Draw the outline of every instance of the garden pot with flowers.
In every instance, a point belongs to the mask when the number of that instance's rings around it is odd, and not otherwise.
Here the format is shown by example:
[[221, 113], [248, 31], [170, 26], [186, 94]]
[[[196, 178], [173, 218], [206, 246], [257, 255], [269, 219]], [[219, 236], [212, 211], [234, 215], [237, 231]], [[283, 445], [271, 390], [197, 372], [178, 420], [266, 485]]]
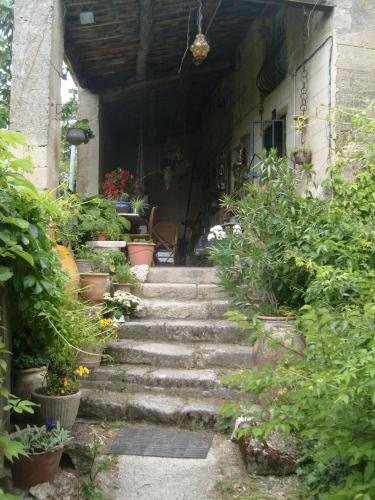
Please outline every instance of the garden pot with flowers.
[[117, 266], [114, 274], [112, 286], [114, 291], [121, 290], [127, 292], [131, 292], [132, 287], [136, 288], [139, 287], [140, 282], [137, 278], [129, 264], [124, 264]]
[[73, 352], [69, 357], [65, 355], [64, 351], [56, 352], [55, 351], [51, 356], [44, 384], [41, 388], [31, 393], [31, 400], [41, 406], [35, 408], [34, 416], [36, 423], [41, 425], [46, 421], [47, 417], [51, 417], [56, 421], [60, 423], [60, 426], [66, 429], [71, 429], [76, 419], [79, 407], [81, 396], [81, 392], [79, 389], [81, 379], [89, 374], [89, 369], [84, 366], [79, 366], [79, 368], [75, 368], [74, 363], [75, 360]]
[[96, 318], [92, 317], [89, 328], [90, 328], [89, 341], [85, 343], [78, 353], [75, 362], [75, 366], [78, 367], [83, 366], [91, 370], [100, 366], [103, 352], [104, 349], [109, 342], [117, 337], [117, 328], [112, 319], [110, 318], [102, 318], [100, 313], [98, 311]]
[[124, 168], [117, 168], [105, 174], [105, 179], [102, 185], [104, 196], [115, 204], [116, 210], [120, 213], [126, 213], [130, 212], [130, 207], [129, 198], [141, 198], [141, 187], [136, 178], [130, 171]]
[[119, 290], [112, 295], [106, 292], [103, 296], [103, 300], [105, 308], [105, 315], [112, 317], [114, 322], [120, 323], [124, 322], [131, 317], [141, 312], [142, 308], [141, 302], [140, 298], [130, 293]]
[[14, 486], [21, 489], [27, 490], [38, 484], [52, 481], [58, 470], [64, 446], [67, 442], [69, 438], [69, 432], [61, 427], [49, 416], [45, 424], [41, 427], [33, 426], [28, 426], [22, 430], [16, 427], [16, 432], [11, 435], [10, 439], [22, 445], [24, 450], [11, 464], [11, 468]]

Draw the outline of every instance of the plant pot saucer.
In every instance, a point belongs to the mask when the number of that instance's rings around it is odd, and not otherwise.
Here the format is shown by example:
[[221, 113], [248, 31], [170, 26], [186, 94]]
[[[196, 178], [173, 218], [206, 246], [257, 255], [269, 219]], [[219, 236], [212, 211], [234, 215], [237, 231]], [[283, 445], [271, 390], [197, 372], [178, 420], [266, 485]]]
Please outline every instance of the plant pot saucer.
[[127, 247], [126, 246], [126, 242], [121, 240], [122, 241], [110, 241], [106, 240], [102, 241], [98, 240], [94, 240], [92, 241], [86, 241], [85, 245], [91, 248], [105, 249], [109, 249], [116, 250]]

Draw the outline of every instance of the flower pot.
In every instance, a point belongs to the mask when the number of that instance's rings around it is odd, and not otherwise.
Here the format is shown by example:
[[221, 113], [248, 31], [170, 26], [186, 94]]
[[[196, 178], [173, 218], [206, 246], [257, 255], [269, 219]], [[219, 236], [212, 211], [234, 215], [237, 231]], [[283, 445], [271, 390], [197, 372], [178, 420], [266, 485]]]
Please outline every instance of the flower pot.
[[300, 151], [292, 154], [292, 159], [294, 163], [299, 165], [310, 164], [312, 161], [312, 152], [310, 151]]
[[14, 486], [21, 489], [27, 490], [38, 484], [52, 481], [58, 470], [63, 451], [63, 447], [62, 447], [50, 452], [30, 454], [28, 457], [21, 457], [17, 459], [11, 464], [11, 468]]
[[80, 128], [68, 128], [67, 132], [66, 137], [67, 142], [71, 145], [75, 145], [76, 146], [81, 144], [85, 142], [86, 137], [84, 131]]
[[113, 291], [122, 291], [130, 293], [132, 285], [127, 283], [114, 283], [112, 285], [113, 287]]
[[150, 266], [152, 262], [153, 258], [154, 251], [155, 245], [154, 243], [145, 243], [141, 242], [137, 243], [133, 242], [128, 244], [128, 253], [130, 262], [132, 266], [139, 265], [146, 265]]
[[91, 369], [99, 367], [101, 363], [101, 359], [103, 351], [103, 347], [97, 347], [96, 349], [90, 348], [85, 348], [85, 347], [81, 349], [87, 352], [78, 352], [75, 363], [77, 367], [81, 365]]
[[108, 291], [109, 285], [109, 273], [81, 273], [81, 297], [85, 300], [92, 302], [98, 302], [102, 300], [104, 293]]
[[76, 263], [79, 273], [88, 273], [92, 272], [92, 269], [90, 264], [89, 261], [82, 259], [78, 259], [77, 258]]
[[48, 417], [52, 417], [52, 420], [59, 421], [62, 428], [69, 430], [73, 425], [76, 419], [78, 412], [81, 396], [81, 390], [76, 393], [64, 396], [49, 396], [36, 391], [34, 391], [31, 396], [32, 401], [40, 405], [41, 406], [35, 408], [34, 413], [34, 420], [39, 425], [45, 425]]
[[97, 237], [97, 241], [106, 241], [106, 237], [105, 233], [99, 233]]
[[31, 393], [36, 390], [42, 387], [43, 381], [47, 371], [47, 369], [44, 365], [44, 367], [33, 368], [20, 370], [15, 370], [15, 380], [13, 389], [13, 393], [21, 399], [26, 400], [30, 399]]
[[121, 201], [117, 201], [113, 203], [115, 207], [117, 212], [120, 213], [129, 213], [130, 211], [130, 204], [129, 202]]

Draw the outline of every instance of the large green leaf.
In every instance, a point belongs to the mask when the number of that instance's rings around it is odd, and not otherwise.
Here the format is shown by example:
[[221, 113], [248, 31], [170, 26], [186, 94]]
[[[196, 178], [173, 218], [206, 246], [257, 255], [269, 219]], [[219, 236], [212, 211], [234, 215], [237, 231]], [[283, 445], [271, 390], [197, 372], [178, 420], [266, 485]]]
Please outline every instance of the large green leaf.
[[0, 265], [0, 282], [5, 282], [9, 280], [14, 274], [12, 270], [7, 266]]

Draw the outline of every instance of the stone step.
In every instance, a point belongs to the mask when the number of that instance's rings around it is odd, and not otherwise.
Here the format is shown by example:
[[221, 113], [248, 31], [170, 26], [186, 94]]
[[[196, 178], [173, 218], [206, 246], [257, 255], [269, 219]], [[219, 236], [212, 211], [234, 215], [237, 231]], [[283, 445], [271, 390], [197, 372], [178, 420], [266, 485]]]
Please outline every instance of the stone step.
[[160, 343], [130, 340], [126, 339], [111, 343], [107, 347], [108, 354], [112, 356], [115, 364], [139, 364], [152, 365], [162, 367], [173, 367], [189, 369], [194, 368], [251, 368], [253, 364], [252, 348], [244, 346], [228, 344], [211, 344], [207, 343], [185, 344]]
[[180, 267], [168, 266], [162, 267], [151, 267], [148, 274], [147, 279], [147, 283], [179, 283], [198, 284], [202, 283], [207, 284], [213, 284], [217, 282], [215, 267]]
[[[82, 386], [88, 388], [115, 391], [125, 391], [129, 392], [150, 391], [163, 393], [166, 392], [174, 392], [178, 391], [178, 396], [182, 392], [184, 396], [195, 396], [209, 398], [217, 398], [229, 400], [238, 400], [241, 396], [239, 392], [230, 388], [220, 381], [225, 376], [233, 375], [238, 372], [234, 370], [193, 369], [189, 370], [174, 368], [161, 368], [153, 366], [143, 365], [123, 365], [104, 365], [96, 369], [91, 371], [89, 378], [82, 382]], [[247, 393], [246, 397], [248, 400], [249, 396]]]
[[177, 283], [146, 283], [141, 284], [139, 291], [138, 289], [135, 294], [145, 298], [157, 298], [183, 300], [198, 299], [205, 300], [218, 300], [225, 299], [226, 297], [225, 293], [214, 284]]
[[139, 319], [130, 321], [122, 325], [119, 330], [119, 335], [120, 339], [148, 340], [170, 342], [186, 342], [186, 343], [199, 342], [238, 343], [247, 342], [252, 332], [239, 329], [234, 322], [226, 320], [207, 320], [203, 321], [195, 320], [167, 320], [157, 319], [153, 320], [147, 319]]
[[188, 426], [193, 424], [205, 427], [213, 427], [217, 421], [220, 406], [225, 402], [221, 400], [208, 400], [197, 398], [187, 398], [164, 395], [157, 395], [149, 393], [138, 393], [134, 394], [86, 389], [82, 389], [82, 396], [79, 411], [79, 417], [112, 421], [122, 420], [135, 421], [148, 421], [159, 424]]
[[183, 301], [156, 299], [143, 299], [142, 302], [143, 309], [139, 316], [144, 318], [167, 319], [223, 319], [224, 315], [230, 308], [228, 301], [224, 300], [201, 301], [195, 300]]

